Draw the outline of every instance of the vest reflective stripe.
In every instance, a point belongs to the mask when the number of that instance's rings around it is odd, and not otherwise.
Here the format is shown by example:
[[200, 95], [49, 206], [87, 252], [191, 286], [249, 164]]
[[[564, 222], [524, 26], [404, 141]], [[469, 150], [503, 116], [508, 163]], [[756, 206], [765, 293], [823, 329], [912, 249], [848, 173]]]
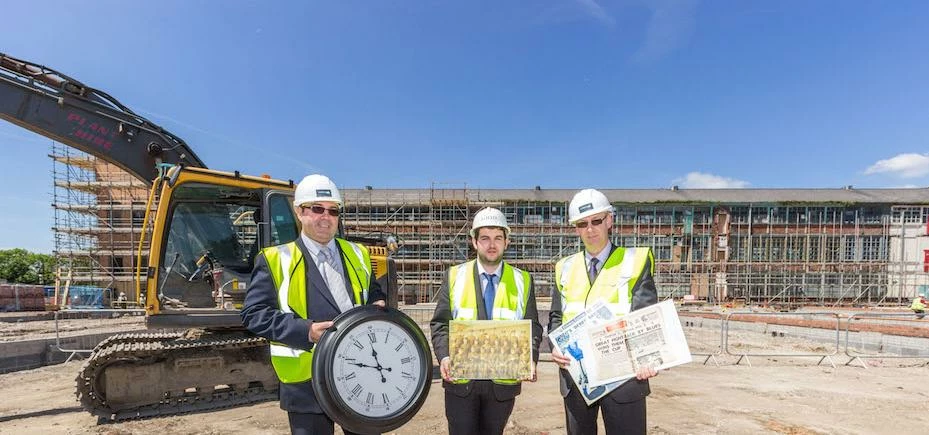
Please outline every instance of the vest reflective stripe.
[[[294, 313], [289, 302], [290, 280], [291, 276], [290, 273], [281, 273], [281, 282], [278, 288], [278, 299], [281, 310], [286, 313]], [[301, 354], [307, 352], [301, 349], [295, 349], [275, 342], [271, 342], [270, 347], [270, 355], [293, 358], [298, 358]], [[278, 250], [280, 266], [276, 269], [279, 271], [289, 271], [291, 267], [291, 262], [292, 258], [291, 251], [291, 247], [285, 244], [274, 247]]]
[[567, 322], [585, 309], [588, 303], [600, 300], [604, 301], [613, 313], [618, 316], [628, 313], [631, 309], [632, 291], [648, 260], [653, 258], [650, 248], [626, 248], [616, 247], [591, 286], [587, 272], [584, 251], [564, 258], [557, 263], [555, 268], [556, 284], [562, 298], [563, 308], [563, 322]]
[[280, 265], [278, 269], [281, 271], [285, 271], [281, 276], [281, 282], [278, 288], [279, 305], [282, 311], [286, 313], [291, 313], [293, 312], [289, 305], [289, 295], [290, 273], [285, 272], [290, 270], [291, 266], [291, 248], [287, 245], [280, 245], [276, 247], [280, 257]]
[[[569, 287], [569, 283], [571, 276], [571, 272], [574, 271], [573, 265], [577, 259], [584, 265], [584, 253], [581, 252], [565, 258], [556, 264], [555, 272], [556, 276], [556, 284], [559, 290], [562, 294], [563, 314], [565, 317], [568, 313], [572, 313], [571, 317], [584, 310], [585, 303], [585, 299], [571, 300], [567, 299], [564, 294], [563, 289]], [[567, 274], [563, 273], [564, 269], [570, 272]], [[569, 320], [563, 317], [564, 322]]]
[[[529, 273], [504, 263], [502, 270], [502, 275], [496, 291], [491, 318], [495, 320], [522, 320], [525, 315], [525, 311], [529, 296], [526, 289], [530, 278]], [[474, 272], [476, 265], [476, 259], [451, 267], [448, 275], [452, 316], [454, 320], [476, 320], [478, 316], [478, 310], [476, 294], [476, 283], [474, 277]], [[496, 379], [495, 383], [511, 385], [519, 383], [516, 379]], [[470, 380], [460, 379], [454, 383], [466, 383]]]
[[[280, 311], [290, 313], [302, 319], [307, 319], [308, 309], [306, 297], [306, 260], [295, 241], [286, 244], [265, 248], [262, 252], [266, 259], [272, 279], [278, 290], [278, 299]], [[288, 346], [282, 343], [272, 341], [270, 345], [271, 361], [279, 380], [284, 383], [298, 383], [310, 380], [312, 376], [312, 360], [313, 350], [308, 351]], [[370, 280], [368, 264], [369, 260], [366, 248], [347, 241], [336, 239], [345, 255], [343, 259], [347, 261], [346, 267], [349, 271], [349, 282], [353, 289], [354, 306], [366, 302]]]
[[476, 300], [472, 307], [462, 309], [461, 302], [464, 297], [464, 293], [467, 281], [471, 280], [471, 286], [473, 291], [473, 279], [472, 270], [467, 267], [453, 266], [449, 272], [450, 304], [452, 311], [452, 319], [476, 319], [477, 315]]
[[[515, 282], [517, 293], [517, 297], [516, 301], [517, 305], [516, 313], [513, 313], [515, 319], [523, 319], [528, 298], [525, 287], [528, 280], [528, 272], [519, 271], [524, 273], [519, 274]], [[525, 276], [522, 274], [525, 273]]]
[[368, 296], [371, 274], [368, 266], [370, 263], [370, 257], [367, 248], [352, 242], [337, 238], [336, 241], [344, 254], [343, 259], [348, 259], [346, 266], [349, 281], [354, 291], [355, 300], [353, 302], [355, 306], [366, 303]]
[[270, 353], [272, 358], [276, 356], [278, 357], [299, 358], [301, 354], [308, 352], [303, 350], [291, 348], [285, 345], [278, 344], [272, 343], [270, 346]]

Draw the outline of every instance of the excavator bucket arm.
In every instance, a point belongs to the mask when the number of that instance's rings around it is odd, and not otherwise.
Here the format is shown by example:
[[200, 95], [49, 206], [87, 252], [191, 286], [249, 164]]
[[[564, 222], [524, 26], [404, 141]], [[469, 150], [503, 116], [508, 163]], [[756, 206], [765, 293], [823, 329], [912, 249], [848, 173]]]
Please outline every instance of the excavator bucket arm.
[[115, 164], [146, 183], [151, 183], [158, 175], [158, 165], [163, 163], [205, 168], [204, 164], [184, 141], [127, 108], [111, 96], [47, 67], [14, 58], [0, 53], [0, 117], [12, 123]]

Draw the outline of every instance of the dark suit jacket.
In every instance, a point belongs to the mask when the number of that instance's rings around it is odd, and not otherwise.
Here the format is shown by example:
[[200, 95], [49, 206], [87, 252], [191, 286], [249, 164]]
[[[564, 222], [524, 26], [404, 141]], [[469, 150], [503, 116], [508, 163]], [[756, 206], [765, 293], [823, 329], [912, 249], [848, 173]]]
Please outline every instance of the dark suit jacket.
[[[250, 331], [261, 337], [295, 348], [309, 350], [314, 346], [309, 340], [309, 328], [311, 323], [332, 320], [340, 314], [337, 304], [302, 240], [299, 237], [296, 241], [302, 254], [301, 258], [294, 258], [291, 270], [297, 266], [296, 261], [302, 261], [306, 274], [308, 319], [301, 319], [297, 315], [281, 311], [278, 299], [278, 289], [274, 283], [263, 254], [259, 254], [256, 260], [241, 313], [244, 326]], [[312, 413], [323, 413], [316, 400], [310, 381], [302, 383], [280, 385], [280, 407], [289, 412]], [[375, 280], [371, 278], [368, 299], [367, 303], [387, 299]], [[343, 274], [350, 300], [356, 302], [349, 280], [345, 257], [338, 244], [343, 261]]]
[[[646, 263], [633, 289], [631, 307], [632, 311], [657, 303], [657, 291], [651, 271], [653, 262], [649, 259]], [[650, 391], [648, 380], [642, 381], [632, 379], [610, 393], [607, 398], [622, 403], [634, 402], [649, 395]], [[562, 324], [563, 302], [560, 294], [556, 288], [553, 292], [549, 320], [548, 331], [552, 331]], [[560, 392], [564, 398], [569, 394], [569, 385], [574, 384], [567, 370], [561, 369]], [[588, 304], [595, 302], [588, 300]], [[615, 250], [615, 246], [611, 249]]]
[[[433, 348], [438, 362], [449, 355], [448, 335], [449, 321], [453, 319], [450, 304], [450, 292], [448, 278], [448, 273], [446, 273], [439, 291], [435, 312], [430, 324]], [[532, 353], [533, 361], [537, 362], [539, 355], [539, 346], [542, 335], [542, 329], [538, 319], [538, 314], [533, 282], [531, 278], [528, 287], [529, 295], [523, 319], [530, 320], [532, 324]], [[488, 320], [488, 313], [483, 301], [483, 290], [480, 286], [479, 266], [477, 262], [474, 263], [473, 277], [475, 284], [475, 297], [478, 302], [478, 320]], [[513, 398], [521, 392], [521, 384], [507, 385], [493, 384], [495, 397], [499, 400], [508, 400]], [[461, 398], [469, 395], [473, 387], [473, 382], [462, 384], [455, 384], [442, 381], [444, 387]], [[503, 267], [512, 267], [507, 264]]]

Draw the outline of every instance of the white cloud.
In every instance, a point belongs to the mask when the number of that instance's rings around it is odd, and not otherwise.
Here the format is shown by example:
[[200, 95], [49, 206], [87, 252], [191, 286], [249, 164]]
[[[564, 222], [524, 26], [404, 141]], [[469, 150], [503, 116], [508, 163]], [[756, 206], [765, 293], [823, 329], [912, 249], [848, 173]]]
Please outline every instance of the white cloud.
[[576, 0], [577, 2], [587, 14], [604, 24], [611, 27], [615, 24], [615, 20], [607, 13], [603, 7], [598, 4], [595, 0]]
[[744, 188], [749, 187], [750, 183], [740, 180], [711, 174], [698, 172], [691, 172], [683, 177], [673, 180], [673, 183], [684, 188], [700, 188], [711, 189], [734, 188]]
[[864, 171], [866, 175], [885, 173], [889, 173], [898, 177], [905, 178], [914, 178], [929, 175], [929, 155], [925, 154], [911, 153], [903, 153], [888, 159], [880, 160], [869, 167]]
[[[593, 19], [611, 30], [617, 27], [616, 19], [612, 16], [618, 14], [617, 9], [629, 7], [638, 8], [647, 8], [650, 12], [642, 44], [632, 56], [631, 61], [637, 63], [648, 63], [657, 60], [687, 44], [696, 28], [696, 12], [699, 0], [640, 0], [632, 2], [621, 2], [602, 0], [573, 0], [577, 7], [567, 9], [561, 8], [549, 9], [542, 18], [542, 22], [555, 22], [572, 21], [576, 19]], [[608, 9], [614, 10], [612, 15]]]
[[697, 0], [658, 0], [645, 2], [645, 4], [652, 12], [647, 28], [645, 41], [642, 46], [633, 56], [634, 61], [643, 63], [656, 60], [686, 44], [693, 33], [696, 26], [696, 17]]

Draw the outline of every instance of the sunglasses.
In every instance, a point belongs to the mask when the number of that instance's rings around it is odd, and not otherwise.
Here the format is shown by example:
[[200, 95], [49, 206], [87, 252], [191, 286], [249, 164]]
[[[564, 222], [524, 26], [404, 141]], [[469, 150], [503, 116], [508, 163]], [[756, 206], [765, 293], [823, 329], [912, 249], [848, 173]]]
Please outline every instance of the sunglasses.
[[598, 218], [600, 219], [595, 219], [588, 222], [589, 221], [580, 221], [576, 223], [575, 222], [575, 227], [579, 229], [584, 229], [588, 227], [588, 225], [594, 226], [595, 227], [601, 225], [605, 219], [606, 218]]
[[330, 216], [335, 217], [339, 217], [341, 211], [337, 208], [327, 208], [320, 205], [310, 205], [312, 206], [301, 205], [300, 207], [305, 210], [308, 209], [315, 214], [323, 214], [327, 212]]

